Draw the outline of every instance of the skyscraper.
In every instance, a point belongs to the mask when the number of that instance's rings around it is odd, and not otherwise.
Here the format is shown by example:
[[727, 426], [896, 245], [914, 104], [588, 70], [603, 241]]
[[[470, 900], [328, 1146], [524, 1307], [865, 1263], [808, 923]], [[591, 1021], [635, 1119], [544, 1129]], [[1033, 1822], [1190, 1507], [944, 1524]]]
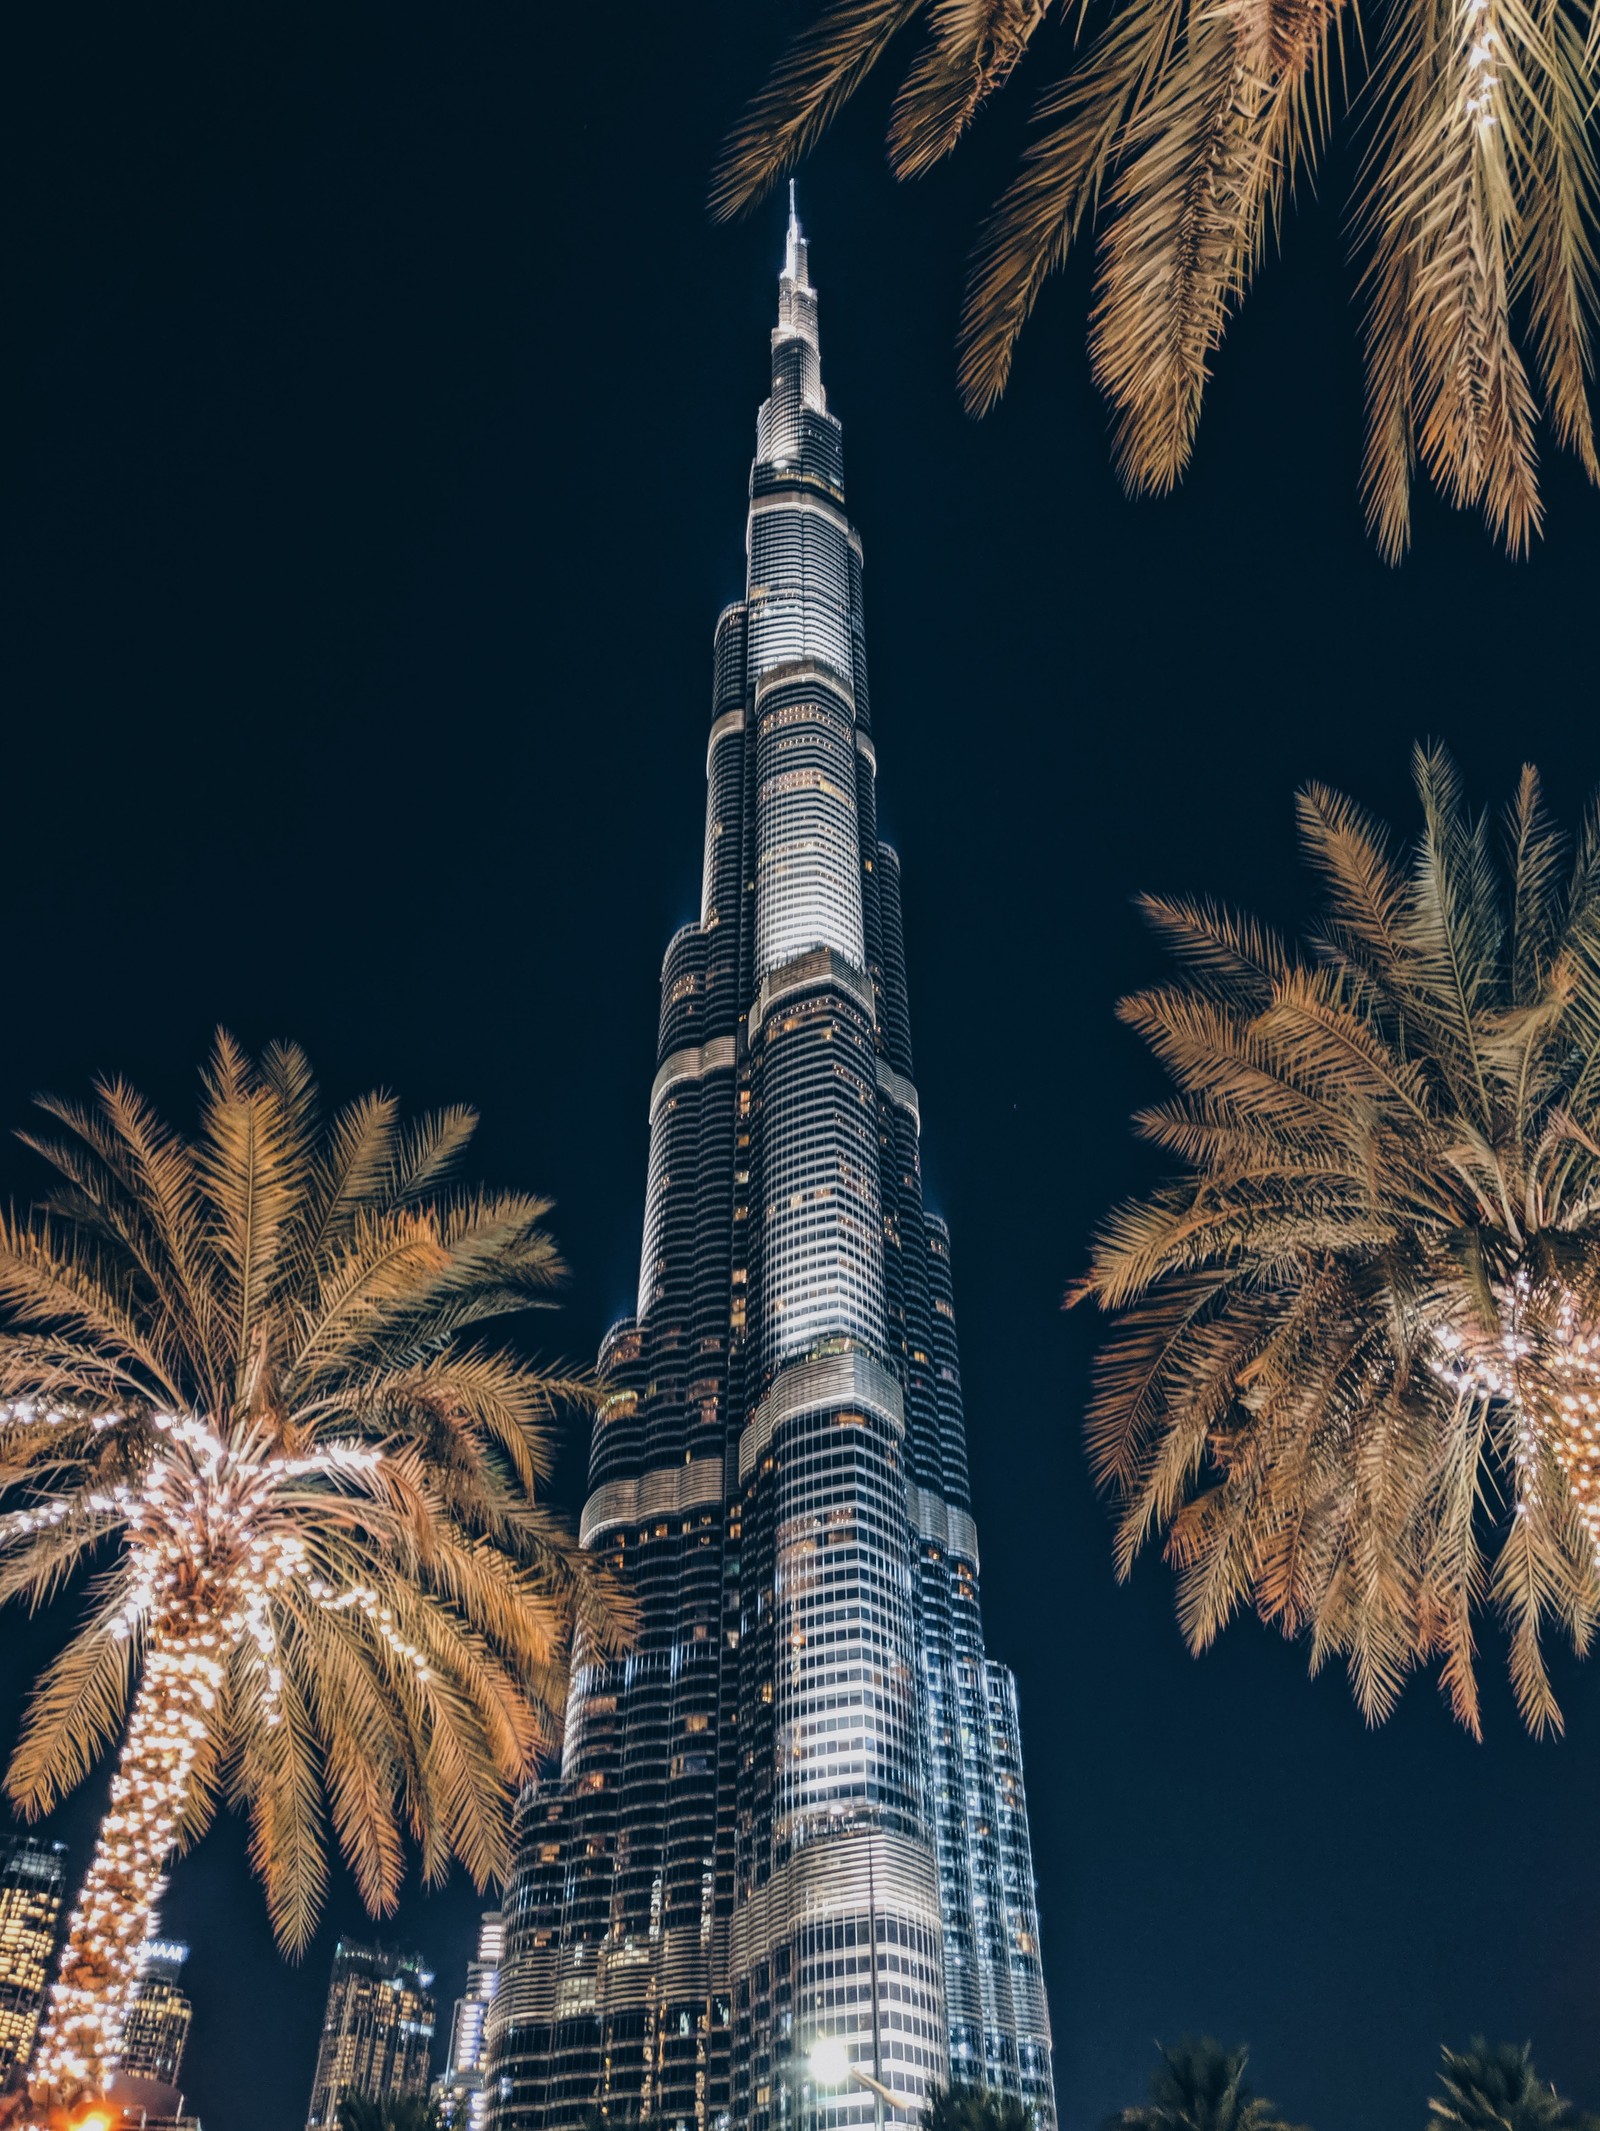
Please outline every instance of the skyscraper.
[[488, 2098], [484, 2085], [485, 2021], [496, 1990], [504, 1948], [504, 1923], [499, 1911], [489, 1911], [482, 1917], [476, 1958], [468, 1965], [466, 1989], [455, 2005], [447, 2064], [434, 2090], [449, 2131], [484, 2131], [488, 2114]]
[[53, 1958], [64, 1893], [64, 1846], [21, 1837], [0, 1842], [0, 2083], [28, 2063], [35, 2040]]
[[184, 1943], [168, 1940], [149, 1940], [140, 1952], [140, 1983], [124, 2027], [118, 2060], [118, 2071], [176, 2088], [192, 2018], [192, 2006], [179, 1981], [189, 1950]]
[[336, 1945], [308, 2115], [308, 2131], [337, 2131], [341, 2103], [348, 2094], [381, 2100], [427, 2093], [436, 2013], [430, 1990], [433, 1978], [415, 1955], [390, 1954], [340, 1939]]
[[561, 1781], [523, 1799], [517, 1871], [506, 1896], [507, 1958], [488, 2026], [495, 2131], [561, 2131], [593, 2104], [696, 2131], [834, 2128], [917, 2110], [930, 2085], [956, 2077], [1021, 2096], [1053, 2131], [1053, 2086], [1013, 1682], [984, 1652], [946, 1226], [923, 1207], [897, 854], [878, 838], [858, 538], [845, 513], [840, 426], [826, 404], [807, 245], [792, 206], [750, 489], [747, 593], [716, 625], [701, 912], [665, 953], [637, 1312], [607, 1334], [581, 1537], [615, 1563], [641, 1598], [643, 1632], [625, 1662], [575, 1664]]

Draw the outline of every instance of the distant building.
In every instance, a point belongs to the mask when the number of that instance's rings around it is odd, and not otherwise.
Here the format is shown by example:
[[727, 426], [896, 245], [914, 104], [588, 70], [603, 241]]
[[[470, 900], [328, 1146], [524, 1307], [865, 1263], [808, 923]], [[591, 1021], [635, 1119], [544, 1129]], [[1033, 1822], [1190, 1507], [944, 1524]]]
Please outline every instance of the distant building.
[[192, 2017], [190, 2001], [178, 1982], [189, 1948], [178, 1941], [152, 1940], [141, 1951], [141, 1983], [124, 2027], [119, 2057], [119, 2071], [176, 2087]]
[[23, 1837], [0, 1842], [0, 2081], [27, 2065], [33, 2048], [54, 1955], [64, 1892], [64, 1846]]
[[450, 2131], [484, 2131], [488, 2115], [488, 2097], [484, 2084], [485, 2022], [495, 1994], [504, 1947], [504, 1921], [500, 1911], [490, 1911], [482, 1919], [476, 1959], [468, 1965], [466, 1990], [455, 2005], [446, 2069], [433, 2090]]
[[380, 2100], [427, 2094], [436, 2014], [430, 1975], [416, 1955], [395, 1955], [341, 1940], [336, 1945], [308, 2117], [308, 2131], [336, 2131], [342, 2102], [350, 2094]]

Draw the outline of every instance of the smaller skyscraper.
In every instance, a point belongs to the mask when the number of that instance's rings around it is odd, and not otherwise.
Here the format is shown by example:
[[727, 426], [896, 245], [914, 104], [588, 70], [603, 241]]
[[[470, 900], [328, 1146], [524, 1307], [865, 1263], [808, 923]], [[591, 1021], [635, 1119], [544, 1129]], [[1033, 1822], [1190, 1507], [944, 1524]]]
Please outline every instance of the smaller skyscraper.
[[487, 2122], [489, 2098], [485, 2090], [484, 2077], [487, 2014], [496, 1992], [505, 1939], [504, 1921], [500, 1911], [490, 1911], [482, 1919], [476, 1959], [468, 1965], [466, 1989], [455, 2005], [446, 2069], [434, 2090], [449, 2131], [483, 2131]]
[[0, 1842], [0, 2083], [27, 2065], [33, 2049], [53, 1959], [64, 1892], [64, 1846], [21, 1837]]
[[336, 1945], [306, 2131], [337, 2131], [341, 2104], [349, 2094], [383, 2101], [427, 2093], [435, 2023], [432, 1976], [415, 1954], [393, 1954], [341, 1940]]
[[141, 1950], [141, 1983], [125, 2024], [119, 2058], [119, 2072], [176, 2088], [192, 2018], [192, 2006], [179, 1981], [189, 1951], [185, 1943], [169, 1940], [151, 1940]]

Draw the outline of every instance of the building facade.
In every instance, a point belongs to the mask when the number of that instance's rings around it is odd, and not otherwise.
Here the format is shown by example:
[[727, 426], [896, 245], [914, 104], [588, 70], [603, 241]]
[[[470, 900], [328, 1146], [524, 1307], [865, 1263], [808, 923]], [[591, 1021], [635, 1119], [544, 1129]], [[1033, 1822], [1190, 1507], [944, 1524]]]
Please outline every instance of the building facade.
[[384, 2101], [428, 2093], [435, 2019], [431, 1975], [415, 1955], [390, 1954], [341, 1939], [336, 1945], [307, 2122], [307, 2131], [337, 2131], [341, 2104], [351, 2094]]
[[455, 2003], [447, 2064], [433, 2091], [449, 2131], [485, 2131], [488, 2117], [488, 2098], [484, 2081], [487, 2014], [495, 1996], [504, 1950], [504, 1924], [500, 1911], [490, 1911], [482, 1917], [476, 1957], [468, 1966], [465, 1992]]
[[0, 2086], [28, 2065], [35, 2041], [54, 1957], [64, 1894], [65, 1847], [18, 1836], [0, 1843]]
[[864, 647], [861, 543], [845, 512], [840, 424], [827, 407], [806, 242], [792, 208], [749, 495], [747, 596], [722, 614], [715, 634], [701, 910], [665, 953], [637, 1311], [607, 1335], [582, 1534], [639, 1593], [643, 1631], [625, 1662], [575, 1662], [561, 1779], [522, 1800], [518, 1868], [505, 1900], [506, 1960], [488, 2026], [495, 2131], [564, 2131], [594, 2106], [687, 2131], [828, 2131], [918, 2109], [932, 2084], [963, 2079], [1018, 2096], [1054, 2131], [1054, 2089], [1012, 1680], [985, 1655], [946, 1226], [923, 1205], [897, 854], [876, 833], [877, 766]]
[[151, 1940], [141, 1949], [139, 1986], [124, 2027], [118, 2058], [118, 2074], [131, 2075], [178, 2087], [182, 2061], [192, 2019], [192, 2008], [180, 1980], [189, 1947], [172, 1940]]

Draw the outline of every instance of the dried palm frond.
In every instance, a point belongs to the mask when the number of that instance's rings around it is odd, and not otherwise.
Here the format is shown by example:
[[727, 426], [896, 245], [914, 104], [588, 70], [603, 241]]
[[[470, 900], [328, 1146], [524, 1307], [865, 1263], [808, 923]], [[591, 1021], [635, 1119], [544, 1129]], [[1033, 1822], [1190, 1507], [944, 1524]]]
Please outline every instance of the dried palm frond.
[[[1409, 545], [1411, 484], [1418, 466], [1456, 507], [1477, 509], [1509, 552], [1523, 553], [1541, 525], [1535, 434], [1542, 411], [1553, 435], [1600, 482], [1588, 391], [1596, 297], [1593, 33], [1583, 0], [1389, 0], [1378, 29], [1356, 224], [1365, 264], [1368, 435], [1363, 483], [1369, 526], [1385, 558], [1397, 560]], [[1345, 84], [1342, 37], [1354, 0], [1080, 0], [1081, 50], [1036, 110], [1036, 134], [975, 247], [960, 337], [960, 383], [969, 410], [982, 414], [1005, 392], [1017, 339], [1044, 284], [1091, 220], [1101, 223], [1098, 283], [1089, 336], [1095, 375], [1116, 413], [1114, 453], [1130, 490], [1166, 491], [1187, 467], [1206, 382], [1228, 321], [1277, 232], [1297, 173], [1313, 173]], [[947, 154], [1036, 39], [1043, 0], [837, 0], [792, 47], [728, 143], [712, 194], [719, 215], [747, 209], [811, 147], [900, 30], [922, 15], [930, 34], [893, 107], [889, 157], [899, 176], [920, 175]]]
[[1517, 1705], [1536, 1732], [1561, 1726], [1540, 1646], [1552, 1624], [1586, 1649], [1600, 1608], [1600, 878], [1592, 817], [1574, 855], [1545, 813], [1535, 772], [1527, 769], [1507, 815], [1503, 865], [1487, 822], [1469, 814], [1449, 758], [1425, 749], [1415, 763], [1424, 826], [1408, 862], [1354, 803], [1315, 785], [1300, 795], [1301, 836], [1328, 903], [1301, 954], [1252, 921], [1200, 904], [1160, 900], [1146, 910], [1187, 968], [1183, 981], [1124, 1001], [1122, 1016], [1155, 1051], [1176, 1092], [1135, 1122], [1181, 1166], [1170, 1182], [1107, 1218], [1075, 1299], [1092, 1295], [1115, 1318], [1087, 1419], [1090, 1464], [1119, 1507], [1118, 1573], [1159, 1533], [1177, 1574], [1179, 1624], [1198, 1651], [1244, 1606], [1309, 1644], [1313, 1667], [1341, 1655], [1368, 1719], [1385, 1717], [1414, 1668], [1436, 1658], [1443, 1690], [1463, 1725], [1479, 1730], [1474, 1621], [1488, 1605], [1503, 1619]]
[[925, 0], [839, 0], [788, 50], [728, 143], [714, 181], [713, 211], [728, 216], [762, 196], [813, 147], [842, 107], [860, 87], [895, 36], [925, 6]]
[[932, 38], [908, 75], [894, 109], [889, 135], [890, 161], [900, 177], [920, 175], [951, 152], [983, 103], [1006, 81], [1044, 17], [1044, 0], [932, 0]]
[[1247, 287], [1292, 182], [1295, 160], [1314, 146], [1326, 104], [1327, 62], [1340, 0], [1223, 0], [1197, 20], [1192, 10], [1183, 51], [1119, 138], [1119, 173], [1108, 198], [1099, 290], [1090, 332], [1096, 378], [1118, 411], [1115, 451], [1129, 487], [1161, 492], [1176, 484], [1188, 462], [1206, 379], [1230, 312]]
[[1385, 118], [1366, 176], [1363, 215], [1373, 254], [1368, 335], [1371, 418], [1365, 482], [1370, 520], [1385, 556], [1395, 560], [1409, 537], [1410, 468], [1415, 457], [1457, 506], [1477, 506], [1512, 553], [1524, 551], [1540, 523], [1534, 436], [1536, 406], [1511, 327], [1512, 272], [1524, 213], [1518, 180], [1549, 137], [1535, 87], [1548, 82], [1548, 52], [1521, 0], [1423, 0], [1397, 17], [1378, 67], [1378, 101]]

